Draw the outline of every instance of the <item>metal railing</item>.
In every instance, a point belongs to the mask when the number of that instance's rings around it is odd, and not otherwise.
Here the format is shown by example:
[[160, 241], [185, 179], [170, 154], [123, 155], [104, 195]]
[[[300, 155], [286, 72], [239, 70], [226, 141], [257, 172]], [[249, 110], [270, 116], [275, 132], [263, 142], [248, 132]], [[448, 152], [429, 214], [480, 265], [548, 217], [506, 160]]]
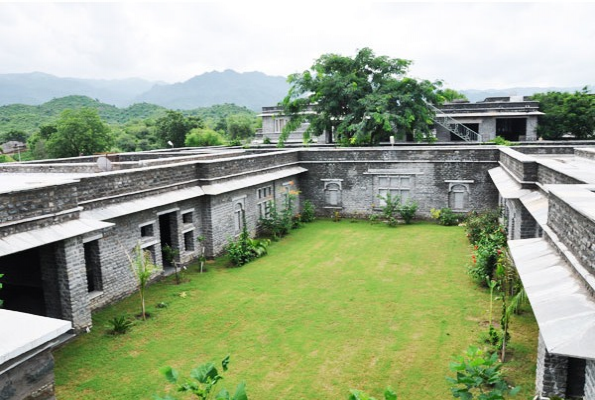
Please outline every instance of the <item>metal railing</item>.
[[478, 133], [467, 127], [458, 121], [451, 117], [447, 115], [441, 110], [429, 103], [426, 103], [435, 114], [433, 121], [437, 124], [441, 126], [453, 134], [468, 142], [482, 142], [482, 136]]

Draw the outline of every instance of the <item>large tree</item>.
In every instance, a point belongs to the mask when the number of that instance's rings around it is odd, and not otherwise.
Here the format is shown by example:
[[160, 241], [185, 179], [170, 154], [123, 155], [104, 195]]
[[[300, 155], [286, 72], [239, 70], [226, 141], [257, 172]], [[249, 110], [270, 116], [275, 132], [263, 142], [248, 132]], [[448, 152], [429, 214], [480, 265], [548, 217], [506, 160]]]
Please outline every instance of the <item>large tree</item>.
[[165, 116], [159, 118], [156, 122], [156, 130], [161, 146], [167, 147], [170, 141], [174, 147], [183, 147], [186, 136], [193, 128], [203, 128], [203, 123], [200, 117], [185, 117], [181, 112], [168, 110]]
[[98, 114], [97, 110], [89, 108], [82, 108], [77, 110], [69, 109], [63, 111], [55, 124], [55, 129], [44, 128], [49, 136], [45, 144], [45, 149], [48, 155], [53, 158], [68, 157], [73, 157], [81, 155], [89, 155], [109, 150], [113, 140], [109, 126], [102, 121]]
[[589, 93], [586, 87], [574, 93], [562, 92], [555, 92], [539, 93], [534, 95], [532, 99], [540, 101], [540, 110], [546, 114], [540, 117], [537, 132], [540, 136], [546, 139], [557, 139], [568, 133], [573, 135], [578, 139], [595, 139], [595, 95]]
[[[400, 137], [407, 135], [426, 135], [430, 130], [433, 114], [427, 106], [425, 101], [435, 103], [439, 100], [435, 92], [440, 83], [413, 79], [405, 75], [412, 61], [375, 55], [370, 48], [362, 48], [353, 58], [334, 54], [323, 54], [309, 70], [289, 76], [288, 80], [291, 85], [289, 92], [283, 101], [284, 111], [291, 116], [290, 122], [285, 128], [281, 140], [281, 144], [289, 132], [305, 121], [311, 122], [305, 133], [305, 139], [325, 133], [330, 136], [331, 131], [338, 142], [347, 145], [362, 145], [375, 144], [393, 135]], [[305, 112], [309, 106], [313, 108], [313, 113]]]

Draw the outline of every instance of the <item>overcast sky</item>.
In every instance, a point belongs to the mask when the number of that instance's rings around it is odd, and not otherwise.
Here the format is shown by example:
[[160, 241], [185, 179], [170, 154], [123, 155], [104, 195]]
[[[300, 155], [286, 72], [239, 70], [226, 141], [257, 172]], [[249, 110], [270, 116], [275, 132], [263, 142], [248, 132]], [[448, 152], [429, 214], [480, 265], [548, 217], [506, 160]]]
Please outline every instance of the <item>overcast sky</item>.
[[136, 77], [173, 83], [183, 81], [205, 72], [231, 69], [241, 72], [256, 71], [283, 76], [309, 68], [320, 55], [328, 52], [353, 56], [358, 48], [369, 47], [378, 55], [414, 60], [409, 75], [419, 78], [445, 81], [445, 86], [457, 89], [483, 89], [522, 86], [581, 86], [595, 83], [595, 3], [476, 3], [444, 3], [285, 1], [274, 2], [156, 3], [0, 3], [0, 73], [44, 72], [63, 77], [100, 78], [110, 79]]

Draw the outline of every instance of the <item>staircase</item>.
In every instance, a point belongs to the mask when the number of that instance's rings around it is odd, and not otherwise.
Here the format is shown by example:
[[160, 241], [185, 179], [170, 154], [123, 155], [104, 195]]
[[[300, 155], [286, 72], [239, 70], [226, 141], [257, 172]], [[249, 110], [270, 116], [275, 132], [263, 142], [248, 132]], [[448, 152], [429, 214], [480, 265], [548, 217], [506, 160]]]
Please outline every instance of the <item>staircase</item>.
[[[434, 123], [438, 124], [450, 132], [456, 135], [465, 141], [470, 142], [482, 142], [482, 136], [478, 133], [467, 127], [453, 118], [443, 113], [443, 111], [437, 108], [431, 104], [427, 103], [428, 107], [435, 113], [435, 117], [433, 119]], [[441, 114], [441, 116], [437, 115]]]

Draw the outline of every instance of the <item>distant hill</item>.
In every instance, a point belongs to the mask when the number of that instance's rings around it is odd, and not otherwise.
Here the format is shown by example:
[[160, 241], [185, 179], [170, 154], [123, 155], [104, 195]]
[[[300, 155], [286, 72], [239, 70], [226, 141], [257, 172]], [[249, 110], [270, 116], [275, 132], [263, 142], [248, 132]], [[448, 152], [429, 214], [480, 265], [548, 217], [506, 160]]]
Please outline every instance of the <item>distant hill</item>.
[[[86, 96], [68, 96], [51, 100], [40, 105], [31, 105], [15, 104], [0, 106], [0, 134], [14, 129], [31, 134], [37, 130], [41, 125], [52, 123], [64, 109], [75, 109], [86, 107], [97, 109], [100, 117], [110, 125], [123, 124], [133, 120], [156, 119], [166, 114], [167, 108], [147, 103], [139, 103], [123, 108], [103, 103]], [[243, 113], [253, 115], [257, 114], [247, 108], [231, 104], [224, 104], [209, 107], [199, 108], [184, 111], [184, 114], [198, 116], [205, 120], [215, 120], [219, 118], [224, 118], [229, 115]]]
[[[458, 90], [462, 93], [465, 94], [470, 102], [482, 101], [489, 97], [525, 96], [530, 96], [536, 93], [544, 93], [552, 91], [563, 92], [574, 92], [583, 88], [584, 86], [579, 87], [519, 87], [503, 89], [495, 89], [477, 90], [473, 89], [465, 90]], [[586, 85], [593, 91], [594, 85]]]
[[214, 104], [231, 103], [241, 105], [258, 112], [264, 106], [277, 104], [287, 94], [289, 87], [285, 77], [273, 77], [260, 72], [239, 73], [231, 70], [221, 72], [211, 72], [196, 76], [184, 82], [170, 85], [155, 85], [152, 89], [137, 97], [136, 101], [151, 103], [174, 109], [187, 109], [210, 106]]
[[132, 104], [132, 99], [150, 88], [156, 83], [136, 78], [117, 80], [101, 80], [70, 78], [63, 78], [39, 72], [32, 73], [12, 74], [0, 74], [0, 105], [17, 104], [38, 105], [55, 98], [73, 95], [82, 95], [101, 100], [102, 102], [115, 105], [120, 107]]
[[58, 77], [40, 72], [17, 74], [0, 74], [0, 106], [12, 104], [39, 105], [53, 99], [74, 95], [87, 96], [103, 103], [123, 107], [136, 103], [150, 103], [173, 109], [185, 110], [211, 106], [217, 104], [232, 103], [258, 111], [264, 106], [277, 104], [287, 93], [289, 87], [285, 77], [269, 76], [260, 72], [239, 73], [231, 70], [220, 72], [209, 72], [194, 77], [184, 82], [171, 84], [152, 82], [136, 78], [120, 80], [100, 80]]

